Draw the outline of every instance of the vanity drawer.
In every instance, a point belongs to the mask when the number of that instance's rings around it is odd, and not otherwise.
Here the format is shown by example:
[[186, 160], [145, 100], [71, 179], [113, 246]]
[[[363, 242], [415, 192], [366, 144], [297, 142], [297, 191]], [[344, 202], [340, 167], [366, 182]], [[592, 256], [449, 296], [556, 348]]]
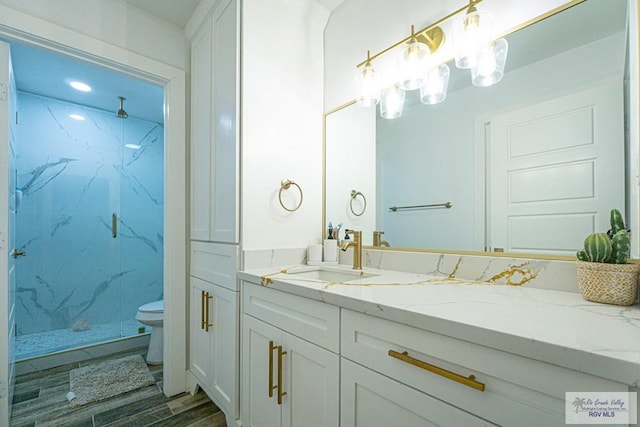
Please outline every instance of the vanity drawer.
[[[341, 321], [341, 355], [369, 368], [476, 415], [501, 425], [511, 425], [534, 420], [536, 425], [564, 425], [565, 391], [628, 391], [624, 385], [545, 363], [379, 318], [343, 309]], [[429, 365], [448, 371], [431, 372]], [[476, 378], [469, 379], [470, 374]]]
[[338, 307], [295, 295], [246, 282], [243, 282], [243, 309], [244, 313], [254, 316], [283, 330], [325, 348], [335, 353], [339, 353], [340, 312]]

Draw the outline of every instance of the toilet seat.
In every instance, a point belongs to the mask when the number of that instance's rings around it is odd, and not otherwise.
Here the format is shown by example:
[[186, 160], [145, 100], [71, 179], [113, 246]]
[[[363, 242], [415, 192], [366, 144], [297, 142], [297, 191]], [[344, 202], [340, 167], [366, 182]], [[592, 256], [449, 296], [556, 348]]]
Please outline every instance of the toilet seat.
[[153, 302], [149, 303], [143, 305], [138, 308], [138, 311], [142, 312], [155, 313], [163, 312], [163, 300]]
[[139, 307], [135, 317], [136, 320], [143, 323], [147, 322], [152, 326], [160, 326], [164, 316], [163, 309], [163, 300], [161, 300], [142, 305]]

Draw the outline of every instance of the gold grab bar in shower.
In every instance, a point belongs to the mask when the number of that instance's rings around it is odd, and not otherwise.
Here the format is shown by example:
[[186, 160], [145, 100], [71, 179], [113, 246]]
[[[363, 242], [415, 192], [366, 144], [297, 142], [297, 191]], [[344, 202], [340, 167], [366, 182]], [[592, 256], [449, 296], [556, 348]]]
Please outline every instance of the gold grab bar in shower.
[[114, 213], [112, 215], [112, 237], [115, 238], [117, 237], [117, 215], [118, 214]]

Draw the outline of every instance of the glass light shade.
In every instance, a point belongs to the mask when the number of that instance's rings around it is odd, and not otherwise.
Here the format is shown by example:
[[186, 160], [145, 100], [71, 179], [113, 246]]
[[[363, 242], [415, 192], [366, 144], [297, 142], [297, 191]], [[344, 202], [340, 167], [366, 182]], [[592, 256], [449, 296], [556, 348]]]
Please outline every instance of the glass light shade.
[[450, 73], [450, 70], [447, 64], [441, 64], [430, 69], [425, 76], [423, 84], [420, 88], [420, 99], [422, 103], [429, 105], [437, 104], [443, 101], [446, 97]]
[[483, 48], [478, 55], [477, 62], [471, 70], [472, 81], [473, 85], [480, 87], [490, 86], [500, 81], [504, 75], [504, 71], [508, 50], [508, 42], [502, 38], [490, 43]]
[[493, 29], [493, 18], [490, 12], [473, 10], [475, 11], [467, 14], [454, 24], [453, 33], [453, 42], [456, 67], [463, 69], [472, 68], [475, 64], [479, 51], [491, 40]]
[[423, 78], [427, 70], [430, 54], [429, 48], [423, 43], [417, 41], [413, 41], [406, 45], [405, 49], [403, 50], [399, 65], [401, 76], [401, 87], [405, 90], [412, 90], [417, 89], [421, 86]]
[[382, 92], [380, 104], [380, 113], [382, 118], [389, 119], [394, 119], [400, 117], [402, 114], [405, 97], [405, 91], [398, 85], [393, 85]]
[[375, 70], [371, 63], [369, 63], [357, 70], [355, 78], [356, 84], [358, 87], [358, 96], [356, 100], [358, 105], [366, 107], [375, 106], [380, 101], [380, 89], [378, 79], [376, 75]]

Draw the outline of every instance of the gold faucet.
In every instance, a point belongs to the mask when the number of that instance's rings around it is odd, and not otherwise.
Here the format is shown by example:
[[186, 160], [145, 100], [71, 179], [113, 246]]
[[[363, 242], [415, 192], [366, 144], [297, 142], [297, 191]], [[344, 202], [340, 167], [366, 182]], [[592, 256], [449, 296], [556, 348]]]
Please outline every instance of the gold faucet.
[[362, 244], [361, 231], [350, 230], [346, 230], [345, 233], [347, 235], [352, 234], [354, 237], [353, 241], [345, 241], [341, 246], [341, 251], [346, 251], [350, 247], [354, 247], [353, 260], [353, 269], [362, 270]]
[[375, 247], [379, 247], [383, 246], [390, 247], [390, 245], [387, 241], [383, 240], [381, 240], [381, 235], [385, 233], [382, 231], [373, 231], [373, 246]]

